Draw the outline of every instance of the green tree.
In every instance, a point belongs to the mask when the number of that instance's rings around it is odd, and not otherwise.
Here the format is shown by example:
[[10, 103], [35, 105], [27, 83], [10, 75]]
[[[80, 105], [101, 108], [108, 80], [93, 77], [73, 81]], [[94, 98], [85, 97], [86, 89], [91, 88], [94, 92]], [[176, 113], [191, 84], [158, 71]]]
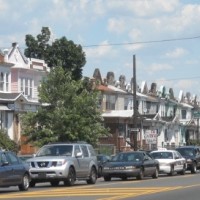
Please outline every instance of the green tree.
[[71, 78], [71, 74], [67, 72], [61, 67], [57, 67], [52, 69], [48, 76], [46, 80], [43, 80], [40, 88], [39, 89], [39, 94], [40, 100], [43, 105], [38, 110], [36, 113], [29, 113], [25, 114], [22, 118], [22, 122], [23, 130], [24, 134], [28, 136], [29, 140], [39, 146], [46, 144], [50, 142], [78, 141], [86, 141], [92, 144], [97, 144], [99, 137], [108, 133], [107, 128], [106, 130], [102, 124], [103, 120], [100, 113], [97, 108], [98, 102], [98, 92], [91, 89], [91, 90], [88, 89], [90, 84], [86, 84], [87, 80], [80, 80], [76, 81]]
[[49, 67], [54, 67], [61, 66], [67, 71], [68, 71], [72, 74], [72, 78], [76, 80], [78, 80], [82, 78], [82, 69], [86, 62], [85, 54], [82, 49], [81, 45], [76, 45], [73, 41], [69, 40], [67, 40], [65, 36], [52, 42], [50, 41], [51, 37], [51, 33], [48, 27], [43, 27], [40, 35], [39, 33], [35, 39], [31, 34], [26, 35], [26, 40], [25, 38], [27, 48], [25, 49], [24, 53], [26, 57], [36, 58], [45, 60]]
[[10, 139], [5, 130], [0, 130], [0, 149], [3, 149], [12, 151], [17, 153], [19, 149], [19, 147], [14, 141]]

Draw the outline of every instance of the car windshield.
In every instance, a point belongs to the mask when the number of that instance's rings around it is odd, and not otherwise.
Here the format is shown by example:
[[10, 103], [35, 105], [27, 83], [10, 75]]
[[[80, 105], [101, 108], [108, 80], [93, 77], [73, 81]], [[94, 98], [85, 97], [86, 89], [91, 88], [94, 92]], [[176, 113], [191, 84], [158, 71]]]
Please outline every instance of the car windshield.
[[70, 156], [72, 155], [72, 151], [73, 147], [72, 145], [57, 145], [53, 146], [45, 146], [40, 149], [40, 150], [36, 155], [36, 157], [43, 156]]
[[120, 153], [115, 156], [112, 160], [114, 162], [137, 162], [142, 161], [142, 155], [139, 153], [133, 152], [135, 153]]
[[181, 155], [186, 156], [194, 156], [195, 154], [194, 149], [190, 148], [179, 148], [181, 149], [177, 149], [177, 150]]
[[171, 152], [152, 152], [150, 155], [155, 159], [173, 159], [173, 153]]

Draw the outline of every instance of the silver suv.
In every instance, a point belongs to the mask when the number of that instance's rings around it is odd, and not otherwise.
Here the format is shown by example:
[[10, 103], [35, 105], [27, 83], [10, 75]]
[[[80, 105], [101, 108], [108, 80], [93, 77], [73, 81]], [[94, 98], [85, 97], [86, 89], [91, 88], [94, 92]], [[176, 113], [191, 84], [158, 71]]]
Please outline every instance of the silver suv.
[[96, 154], [93, 148], [90, 144], [80, 142], [78, 143], [63, 143], [49, 144], [42, 147], [33, 158], [27, 160], [30, 166], [30, 172], [31, 178], [30, 187], [34, 187], [36, 183], [43, 182], [50, 182], [52, 186], [58, 186], [60, 181], [64, 181], [64, 185], [70, 186], [74, 185], [76, 180], [86, 180], [88, 184], [95, 184], [98, 176], [97, 171], [98, 173], [98, 167]]

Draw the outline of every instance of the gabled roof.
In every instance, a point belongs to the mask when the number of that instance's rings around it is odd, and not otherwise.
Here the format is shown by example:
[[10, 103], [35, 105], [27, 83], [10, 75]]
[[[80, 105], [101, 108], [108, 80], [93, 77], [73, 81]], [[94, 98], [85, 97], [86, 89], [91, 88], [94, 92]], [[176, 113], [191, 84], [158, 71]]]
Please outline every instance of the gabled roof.
[[0, 92], [0, 101], [14, 101], [19, 98], [22, 94], [23, 93], [4, 93]]

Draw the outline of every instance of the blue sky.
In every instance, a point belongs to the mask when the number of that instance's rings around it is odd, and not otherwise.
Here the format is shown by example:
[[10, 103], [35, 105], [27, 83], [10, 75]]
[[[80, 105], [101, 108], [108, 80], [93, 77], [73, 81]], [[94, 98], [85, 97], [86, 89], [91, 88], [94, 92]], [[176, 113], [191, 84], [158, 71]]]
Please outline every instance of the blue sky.
[[[40, 33], [42, 27], [49, 27], [52, 32], [52, 40], [64, 36], [69, 40], [73, 40], [75, 44], [81, 44], [86, 55], [87, 62], [83, 70], [83, 75], [92, 77], [95, 68], [99, 68], [103, 79], [109, 71], [115, 72], [115, 79], [118, 80], [120, 75], [125, 75], [127, 84], [132, 77], [133, 59], [134, 54], [136, 57], [136, 73], [138, 86], [141, 86], [142, 81], [146, 81], [149, 89], [152, 82], [157, 82], [157, 89], [162, 85], [166, 86], [167, 90], [172, 87], [177, 98], [181, 89], [184, 93], [189, 92], [193, 95], [200, 96], [200, 58], [199, 54], [200, 42], [200, 0], [0, 0], [0, 48], [2, 49], [11, 47], [11, 42], [17, 42], [23, 51], [25, 47], [25, 35], [28, 34], [35, 36]], [[110, 45], [112, 44], [121, 44], [119, 45]]]

